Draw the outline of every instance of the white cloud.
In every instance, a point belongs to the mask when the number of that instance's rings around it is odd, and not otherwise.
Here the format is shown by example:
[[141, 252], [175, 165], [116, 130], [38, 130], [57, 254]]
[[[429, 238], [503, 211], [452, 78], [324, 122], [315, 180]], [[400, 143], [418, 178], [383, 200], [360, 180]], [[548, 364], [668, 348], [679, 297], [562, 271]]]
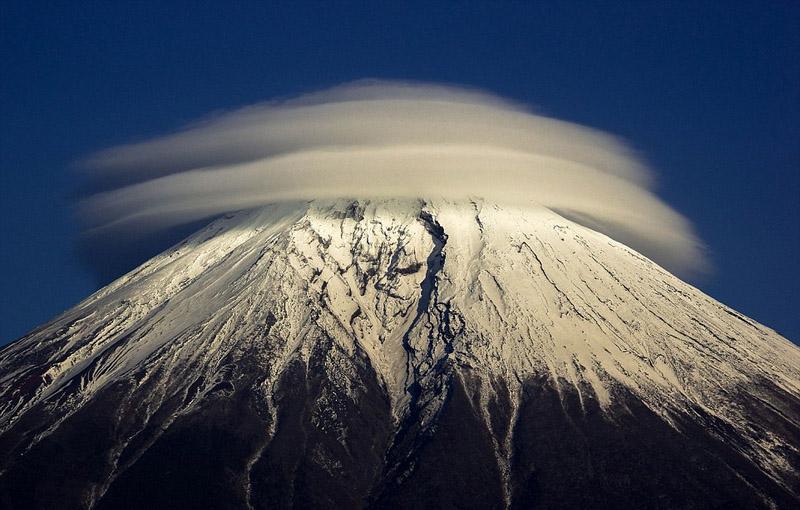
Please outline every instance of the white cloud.
[[141, 143], [112, 148], [93, 155], [85, 162], [91, 178], [113, 188], [85, 199], [81, 209], [92, 233], [122, 233], [132, 229], [161, 229], [227, 212], [276, 202], [323, 198], [400, 197], [457, 199], [471, 197], [517, 205], [536, 204], [558, 210], [578, 221], [603, 230], [673, 270], [684, 274], [704, 268], [705, 258], [689, 223], [651, 192], [652, 174], [622, 142], [602, 132], [534, 114], [522, 107], [484, 93], [445, 86], [371, 81], [358, 82], [291, 100], [255, 105], [195, 124], [180, 132]]

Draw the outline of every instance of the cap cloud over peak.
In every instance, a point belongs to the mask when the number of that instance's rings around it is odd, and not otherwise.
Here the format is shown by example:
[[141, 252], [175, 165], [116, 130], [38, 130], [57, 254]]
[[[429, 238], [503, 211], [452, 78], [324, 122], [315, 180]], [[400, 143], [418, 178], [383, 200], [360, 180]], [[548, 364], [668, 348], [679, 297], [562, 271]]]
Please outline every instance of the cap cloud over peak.
[[363, 80], [291, 99], [257, 104], [192, 124], [181, 131], [140, 143], [111, 148], [90, 156], [82, 163], [98, 192], [83, 199], [79, 208], [90, 238], [104, 240], [134, 232], [160, 231], [224, 213], [279, 202], [328, 198], [481, 198], [501, 204], [544, 206], [615, 237], [679, 274], [690, 274], [706, 268], [706, 258], [689, 222], [652, 193], [653, 176], [626, 145], [615, 137], [589, 128], [532, 113], [523, 106], [483, 92], [451, 86], [418, 83]]

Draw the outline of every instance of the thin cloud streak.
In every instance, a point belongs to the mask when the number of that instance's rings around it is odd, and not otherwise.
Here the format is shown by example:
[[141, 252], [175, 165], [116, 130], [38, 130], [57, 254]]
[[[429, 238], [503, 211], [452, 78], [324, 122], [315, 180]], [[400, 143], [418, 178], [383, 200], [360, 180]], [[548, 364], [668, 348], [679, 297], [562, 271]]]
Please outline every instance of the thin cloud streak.
[[594, 228], [603, 230], [672, 270], [685, 275], [704, 270], [708, 266], [701, 246], [688, 221], [652, 193], [653, 175], [622, 142], [603, 132], [531, 113], [523, 107], [484, 93], [452, 87], [396, 82], [362, 81], [290, 100], [256, 105], [199, 122], [180, 132], [141, 143], [112, 148], [91, 156], [83, 163], [92, 181], [103, 191], [86, 198], [79, 207], [90, 237], [109, 238], [130, 232], [164, 229], [228, 212], [274, 203], [322, 198], [410, 198], [483, 199], [516, 206], [545, 206]]

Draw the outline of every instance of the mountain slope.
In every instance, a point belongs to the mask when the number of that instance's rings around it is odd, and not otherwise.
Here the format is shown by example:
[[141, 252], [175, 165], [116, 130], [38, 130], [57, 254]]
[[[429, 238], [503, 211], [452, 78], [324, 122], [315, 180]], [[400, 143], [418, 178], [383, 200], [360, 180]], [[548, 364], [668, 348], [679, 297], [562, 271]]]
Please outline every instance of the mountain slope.
[[631, 249], [546, 209], [511, 209], [480, 201], [318, 201], [300, 205], [282, 205], [226, 216], [103, 289], [58, 318], [0, 351], [0, 501], [7, 508], [83, 508], [202, 507], [217, 508], [344, 507], [581, 508], [602, 506], [639, 508], [790, 507], [800, 498], [800, 350], [774, 332], [711, 299]]

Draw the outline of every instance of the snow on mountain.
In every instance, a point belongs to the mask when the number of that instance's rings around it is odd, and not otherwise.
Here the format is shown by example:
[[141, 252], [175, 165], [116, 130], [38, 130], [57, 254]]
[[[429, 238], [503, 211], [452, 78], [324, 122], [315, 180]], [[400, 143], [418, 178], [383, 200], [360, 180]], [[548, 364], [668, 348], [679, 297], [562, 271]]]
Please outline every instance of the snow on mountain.
[[89, 297], [59, 317], [0, 351], [0, 499], [7, 508], [48, 507], [56, 500], [66, 508], [165, 507], [174, 500], [217, 508], [414, 506], [544, 508], [561, 507], [702, 508], [735, 503], [747, 507], [789, 507], [800, 498], [800, 350], [773, 331], [710, 298], [626, 246], [544, 208], [503, 207], [483, 200], [441, 200], [323, 201], [278, 205], [227, 215]]

